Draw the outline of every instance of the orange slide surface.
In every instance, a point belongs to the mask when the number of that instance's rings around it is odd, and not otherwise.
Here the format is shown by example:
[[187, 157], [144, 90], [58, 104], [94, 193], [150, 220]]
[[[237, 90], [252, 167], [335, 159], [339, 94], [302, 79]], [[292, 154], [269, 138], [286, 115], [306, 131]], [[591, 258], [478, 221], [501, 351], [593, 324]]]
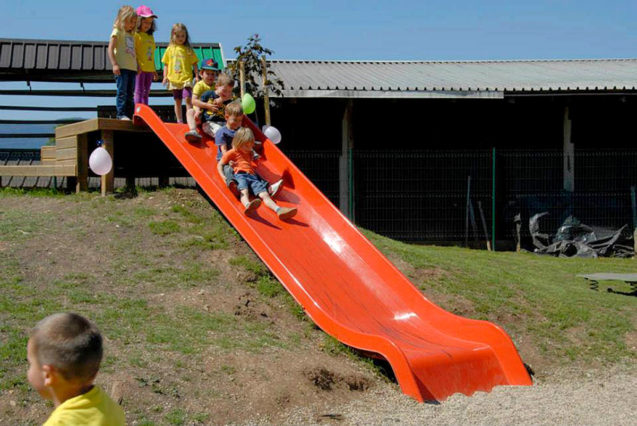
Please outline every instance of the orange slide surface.
[[216, 168], [216, 147], [211, 139], [195, 145], [186, 142], [183, 136], [187, 128], [182, 124], [165, 123], [146, 105], [136, 105], [135, 124], [148, 126], [160, 138], [278, 279], [321, 329], [345, 344], [385, 359], [390, 363], [403, 392], [420, 401], [445, 399], [456, 392], [470, 395], [477, 391], [490, 391], [495, 385], [531, 385], [531, 380], [509, 336], [500, 328], [492, 323], [459, 317], [444, 310], [432, 303], [382, 254], [355, 227], [265, 135], [246, 118], [243, 125], [253, 128], [256, 138], [264, 143], [256, 172], [271, 183], [282, 177], [286, 181], [276, 200], [280, 206], [298, 207], [298, 215], [284, 222], [263, 205], [247, 217], [240, 202], [226, 187]]

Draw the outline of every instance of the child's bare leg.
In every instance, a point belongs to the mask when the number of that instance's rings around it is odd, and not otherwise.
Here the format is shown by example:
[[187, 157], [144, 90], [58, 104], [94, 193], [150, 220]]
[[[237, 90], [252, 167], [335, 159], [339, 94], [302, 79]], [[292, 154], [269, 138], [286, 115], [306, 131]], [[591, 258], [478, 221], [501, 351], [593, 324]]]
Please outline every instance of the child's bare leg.
[[186, 106], [186, 110], [188, 111], [193, 109], [192, 100], [192, 98], [190, 97], [186, 97], [185, 100]]
[[248, 189], [242, 189], [240, 192], [241, 196], [240, 197], [240, 201], [241, 201], [243, 205], [247, 207], [250, 202], [249, 198], [249, 194]]
[[196, 131], [196, 125], [195, 110], [191, 108], [192, 109], [187, 109], [186, 114], [186, 120], [189, 127], [190, 131]]
[[266, 191], [264, 191], [258, 194], [258, 195], [263, 201], [266, 206], [272, 210], [276, 212], [279, 208], [279, 207], [272, 199]]
[[288, 219], [294, 216], [297, 212], [297, 208], [291, 208], [278, 206], [272, 199], [269, 195], [267, 191], [263, 191], [257, 195], [262, 199], [266, 206], [273, 210], [277, 215], [281, 219]]
[[183, 123], [182, 108], [182, 104], [181, 99], [175, 99], [174, 111], [175, 113], [176, 121], [179, 123]]
[[242, 190], [241, 191], [241, 201], [245, 208], [244, 212], [247, 214], [248, 213], [254, 210], [259, 207], [261, 203], [261, 199], [254, 199], [250, 202], [248, 195], [248, 189], [244, 189]]

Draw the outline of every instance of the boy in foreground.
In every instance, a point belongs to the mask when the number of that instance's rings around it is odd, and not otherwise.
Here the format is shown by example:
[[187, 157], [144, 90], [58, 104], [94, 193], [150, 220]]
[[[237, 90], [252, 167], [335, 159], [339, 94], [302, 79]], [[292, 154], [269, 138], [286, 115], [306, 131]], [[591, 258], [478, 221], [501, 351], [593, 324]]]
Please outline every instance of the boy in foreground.
[[93, 384], [99, 368], [103, 353], [101, 334], [94, 324], [82, 316], [72, 313], [57, 313], [49, 316], [40, 321], [31, 332], [27, 347], [27, 358], [29, 365], [27, 376], [30, 384], [43, 398], [52, 401], [55, 408], [43, 426], [70, 425], [91, 425], [116, 426], [125, 425], [125, 416], [121, 407], [117, 404], [100, 388]]

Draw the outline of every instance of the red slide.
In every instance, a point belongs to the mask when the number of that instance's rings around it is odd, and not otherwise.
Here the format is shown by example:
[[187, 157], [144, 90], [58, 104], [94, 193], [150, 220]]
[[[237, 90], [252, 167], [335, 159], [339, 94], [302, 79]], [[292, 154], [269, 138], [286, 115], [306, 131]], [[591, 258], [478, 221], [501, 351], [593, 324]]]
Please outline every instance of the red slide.
[[477, 391], [490, 391], [495, 385], [531, 385], [531, 380], [509, 336], [500, 328], [492, 323], [459, 317], [434, 305], [384, 256], [355, 227], [297, 168], [290, 160], [247, 119], [243, 124], [252, 128], [257, 140], [264, 141], [257, 172], [271, 183], [283, 177], [285, 182], [276, 200], [280, 206], [298, 207], [298, 215], [283, 222], [269, 209], [263, 205], [246, 217], [242, 204], [226, 187], [216, 169], [216, 147], [212, 141], [206, 140], [200, 144], [190, 144], [184, 140], [186, 125], [165, 123], [146, 105], [136, 105], [135, 124], [148, 126], [164, 143], [317, 325], [344, 344], [383, 358], [389, 362], [404, 393], [420, 401], [445, 399], [456, 392], [470, 395]]

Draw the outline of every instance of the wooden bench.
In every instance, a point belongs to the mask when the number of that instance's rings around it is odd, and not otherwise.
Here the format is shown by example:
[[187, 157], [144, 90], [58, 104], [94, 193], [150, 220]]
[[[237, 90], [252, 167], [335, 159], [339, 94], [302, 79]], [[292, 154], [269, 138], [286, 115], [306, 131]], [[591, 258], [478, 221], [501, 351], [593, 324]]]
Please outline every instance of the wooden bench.
[[[41, 148], [41, 163], [37, 165], [8, 165], [0, 166], [0, 176], [67, 176], [67, 186], [77, 192], [88, 190], [88, 162], [89, 154], [95, 147], [89, 145], [89, 139], [100, 139], [104, 141], [104, 147], [114, 160], [114, 132], [150, 132], [146, 129], [134, 126], [132, 121], [127, 121], [104, 118], [97, 118], [77, 123], [61, 126], [55, 129], [56, 146], [45, 146]], [[101, 191], [103, 195], [114, 191], [114, 169], [107, 174], [101, 177]]]

